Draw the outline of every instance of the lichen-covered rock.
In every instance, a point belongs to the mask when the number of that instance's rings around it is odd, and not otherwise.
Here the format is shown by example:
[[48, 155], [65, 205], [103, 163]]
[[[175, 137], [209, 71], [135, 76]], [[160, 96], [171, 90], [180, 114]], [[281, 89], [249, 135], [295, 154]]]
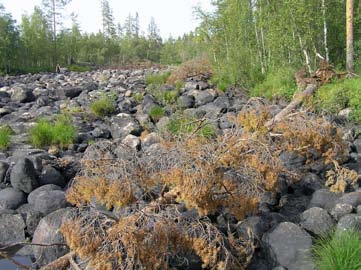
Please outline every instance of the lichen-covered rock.
[[[65, 244], [65, 240], [63, 236], [60, 231], [61, 225], [68, 219], [71, 209], [67, 208], [68, 209], [60, 209], [42, 218], [34, 233], [32, 243], [48, 244], [52, 244], [56, 243], [59, 244], [63, 243]], [[38, 265], [45, 265], [66, 254], [69, 250], [66, 245], [56, 245], [57, 246], [48, 247], [34, 246], [33, 251]]]
[[305, 211], [301, 214], [301, 221], [300, 223], [301, 227], [310, 232], [316, 235], [321, 236], [319, 235], [324, 235], [330, 231], [333, 227], [335, 223], [331, 216], [329, 215], [327, 211], [321, 208], [317, 207], [313, 207]]
[[0, 190], [0, 210], [3, 209], [15, 209], [26, 202], [26, 198], [24, 193], [22, 191], [9, 187], [11, 188], [6, 188], [2, 190]]
[[283, 222], [269, 232], [264, 235], [262, 239], [268, 254], [270, 260], [273, 264], [275, 266], [279, 265], [284, 267], [289, 270], [311, 270], [315, 269], [312, 259], [311, 254], [312, 240], [311, 236], [294, 223], [287, 222]]
[[39, 186], [39, 185], [36, 172], [32, 162], [27, 158], [23, 158], [19, 160], [18, 161], [12, 169], [11, 171], [10, 178], [11, 183], [13, 187], [22, 191], [26, 193], [30, 193], [33, 190]]

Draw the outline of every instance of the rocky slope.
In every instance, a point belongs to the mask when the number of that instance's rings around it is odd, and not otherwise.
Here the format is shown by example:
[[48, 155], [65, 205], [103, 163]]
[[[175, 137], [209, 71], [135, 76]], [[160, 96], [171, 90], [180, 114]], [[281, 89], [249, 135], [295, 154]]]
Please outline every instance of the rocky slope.
[[[155, 121], [150, 115], [151, 109], [162, 104], [147, 88], [145, 81], [145, 74], [161, 72], [157, 68], [148, 70], [107, 70], [82, 73], [48, 74], [39, 74], [0, 78], [0, 126], [9, 125], [14, 132], [11, 146], [5, 151], [0, 152], [0, 244], [4, 245], [23, 241], [29, 239], [36, 243], [60, 243], [65, 241], [59, 230], [62, 223], [71, 212], [73, 207], [65, 198], [65, 194], [74, 177], [80, 170], [80, 161], [85, 152], [88, 157], [97, 154], [92, 152], [96, 145], [103, 146], [105, 142], [109, 144], [116, 157], [124, 154], [118, 146], [125, 145], [156, 160], [163, 130], [176, 110], [181, 110], [194, 117], [208, 119], [214, 133], [225, 134], [233, 125], [229, 119], [238, 114], [245, 106], [249, 106], [249, 100], [245, 92], [237, 89], [231, 89], [224, 93], [214, 89], [206, 76], [196, 76], [188, 79], [176, 94], [176, 106], [165, 106], [164, 115]], [[258, 213], [241, 221], [233, 220], [234, 226], [241, 235], [250, 228], [255, 236], [255, 253], [247, 269], [267, 270], [276, 269], [302, 270], [315, 268], [309, 254], [313, 238], [334, 227], [340, 230], [351, 228], [361, 228], [361, 190], [355, 185], [346, 193], [333, 193], [326, 189], [326, 166], [320, 169], [310, 166], [303, 172], [300, 180], [280, 190], [276, 195], [265, 193], [261, 200]], [[28, 132], [39, 118], [50, 117], [62, 113], [69, 113], [78, 134], [75, 142], [64, 149], [56, 148], [36, 149], [29, 143]], [[343, 130], [349, 147], [347, 161], [343, 166], [352, 169], [361, 175], [361, 137], [353, 127]], [[25, 246], [17, 253], [34, 257], [38, 265], [44, 265], [67, 253], [67, 246], [35, 247]], [[90, 104], [105, 93], [110, 93], [116, 97], [116, 111], [109, 116], [101, 118], [94, 116], [90, 110]], [[306, 160], [302, 157], [283, 152], [281, 159], [285, 167], [295, 171], [306, 164]], [[220, 227], [227, 227], [230, 220], [219, 214], [213, 221]], [[164, 85], [159, 88], [160, 93], [174, 91], [176, 86]], [[271, 114], [277, 113], [284, 104], [270, 104]], [[108, 210], [100, 205], [95, 205], [102, 211]], [[189, 269], [200, 269], [195, 266]]]

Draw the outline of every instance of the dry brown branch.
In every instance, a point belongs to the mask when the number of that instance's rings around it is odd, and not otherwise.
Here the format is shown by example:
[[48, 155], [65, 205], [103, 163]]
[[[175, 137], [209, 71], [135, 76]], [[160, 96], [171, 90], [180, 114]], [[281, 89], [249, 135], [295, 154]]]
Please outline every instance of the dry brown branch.
[[275, 116], [264, 125], [268, 128], [271, 128], [274, 124], [282, 120], [294, 110], [298, 108], [306, 99], [310, 98], [317, 89], [318, 86], [313, 84], [309, 84], [304, 91], [303, 91], [295, 96], [291, 102], [282, 110]]
[[73, 251], [72, 251], [52, 262], [40, 268], [39, 270], [62, 270], [69, 266], [70, 262], [70, 260], [74, 257], [76, 253]]

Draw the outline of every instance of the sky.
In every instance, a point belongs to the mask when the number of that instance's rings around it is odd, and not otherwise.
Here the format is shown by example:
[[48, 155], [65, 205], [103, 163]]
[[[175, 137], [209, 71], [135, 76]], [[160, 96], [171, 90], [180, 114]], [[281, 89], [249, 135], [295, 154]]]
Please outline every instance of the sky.
[[[152, 17], [154, 17], [155, 21], [158, 26], [162, 38], [175, 37], [182, 36], [183, 34], [193, 30], [199, 25], [199, 21], [194, 14], [194, 7], [199, 6], [204, 10], [208, 11], [212, 11], [211, 0], [108, 0], [113, 11], [115, 22], [123, 24], [126, 18], [130, 13], [134, 16], [137, 11], [140, 19], [141, 30], [145, 32]], [[101, 17], [100, 0], [72, 0], [65, 11], [68, 15], [72, 12], [78, 14], [78, 20], [82, 31], [87, 32], [98, 32], [102, 27]], [[20, 24], [22, 14], [31, 14], [35, 5], [40, 5], [42, 0], [0, 0], [7, 12], [11, 13], [15, 20]], [[69, 24], [70, 18], [66, 24], [65, 25]]]

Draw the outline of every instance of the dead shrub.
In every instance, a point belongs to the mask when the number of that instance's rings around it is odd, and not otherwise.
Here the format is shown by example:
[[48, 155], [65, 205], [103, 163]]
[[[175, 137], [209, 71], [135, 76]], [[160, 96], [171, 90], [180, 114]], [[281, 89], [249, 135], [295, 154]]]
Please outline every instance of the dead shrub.
[[339, 165], [338, 162], [334, 161], [334, 168], [326, 172], [326, 180], [327, 178], [325, 185], [333, 192], [345, 192], [345, 191], [354, 189], [357, 185], [358, 179], [360, 181], [361, 177], [356, 171], [348, 169]]
[[206, 56], [201, 56], [203, 57], [198, 57], [183, 63], [174, 70], [172, 72], [170, 76], [167, 81], [167, 83], [172, 84], [176, 84], [177, 82], [184, 81], [188, 78], [192, 77], [206, 75], [204, 76], [209, 77], [212, 72], [211, 64]]
[[106, 217], [89, 212], [83, 212], [77, 215], [70, 221], [62, 226], [61, 230], [71, 249], [76, 251], [82, 260], [87, 260], [90, 267], [95, 270], [108, 270], [117, 269], [126, 270], [147, 269], [151, 270], [160, 269], [165, 270], [180, 267], [185, 270], [191, 261], [199, 261], [202, 265], [202, 269], [242, 269], [249, 261], [253, 253], [253, 238], [250, 232], [247, 239], [243, 239], [233, 233], [224, 234], [207, 219], [203, 220], [196, 218], [184, 218], [173, 208], [169, 208], [159, 213], [145, 211], [139, 212], [123, 218], [117, 222]]

